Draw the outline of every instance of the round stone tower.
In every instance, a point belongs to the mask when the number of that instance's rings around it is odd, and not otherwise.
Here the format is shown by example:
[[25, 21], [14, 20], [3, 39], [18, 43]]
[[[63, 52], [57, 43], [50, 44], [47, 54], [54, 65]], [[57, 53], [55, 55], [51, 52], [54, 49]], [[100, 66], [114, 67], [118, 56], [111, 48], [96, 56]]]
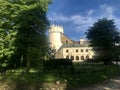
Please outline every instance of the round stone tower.
[[61, 33], [63, 33], [63, 27], [61, 26], [55, 25], [51, 25], [48, 32], [49, 36], [49, 40], [50, 46], [51, 49], [55, 49], [56, 51], [62, 46], [61, 37]]

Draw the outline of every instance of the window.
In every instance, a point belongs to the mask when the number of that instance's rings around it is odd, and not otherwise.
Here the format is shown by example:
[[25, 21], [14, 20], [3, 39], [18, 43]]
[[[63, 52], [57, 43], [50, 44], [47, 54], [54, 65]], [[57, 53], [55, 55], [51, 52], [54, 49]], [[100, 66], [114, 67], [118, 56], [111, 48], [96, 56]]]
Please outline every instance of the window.
[[69, 55], [68, 56], [67, 54], [66, 59], [69, 59]]
[[81, 52], [83, 52], [83, 49], [81, 49]]
[[88, 52], [88, 49], [86, 49], [86, 52]]
[[68, 44], [68, 41], [66, 39], [66, 44]]
[[74, 60], [74, 56], [71, 56], [71, 59]]
[[79, 60], [79, 56], [76, 56], [76, 60]]
[[70, 51], [67, 49], [66, 52], [67, 53]]
[[78, 49], [76, 49], [76, 52], [78, 52]]
[[84, 56], [81, 56], [81, 60], [84, 60]]
[[89, 56], [87, 54], [86, 59], [89, 59]]

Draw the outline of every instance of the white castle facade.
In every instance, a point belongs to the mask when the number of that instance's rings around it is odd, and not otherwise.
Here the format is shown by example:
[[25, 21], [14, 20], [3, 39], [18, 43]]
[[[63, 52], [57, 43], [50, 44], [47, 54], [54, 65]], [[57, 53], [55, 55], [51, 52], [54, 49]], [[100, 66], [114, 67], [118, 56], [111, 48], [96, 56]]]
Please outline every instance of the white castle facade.
[[87, 59], [91, 59], [93, 58], [95, 54], [93, 50], [92, 51], [92, 47], [89, 47], [89, 42], [87, 40], [81, 39], [78, 41], [76, 41], [72, 40], [65, 35], [64, 34], [64, 30], [62, 26], [52, 25], [51, 25], [49, 30], [48, 32], [49, 36], [50, 48], [55, 50], [55, 57], [56, 59], [63, 58], [68, 58], [73, 60], [74, 61], [83, 61]]

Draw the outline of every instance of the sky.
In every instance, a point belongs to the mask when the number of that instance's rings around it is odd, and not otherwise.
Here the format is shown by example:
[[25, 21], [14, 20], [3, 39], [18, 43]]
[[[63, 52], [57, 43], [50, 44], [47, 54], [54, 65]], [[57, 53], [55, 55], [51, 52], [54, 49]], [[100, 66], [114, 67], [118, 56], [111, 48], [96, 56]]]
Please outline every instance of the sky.
[[53, 3], [49, 5], [48, 9], [47, 16], [50, 21], [51, 25], [54, 24], [54, 22], [58, 25], [63, 26], [64, 30], [64, 34], [73, 40], [79, 40], [80, 38], [84, 38], [86, 37], [85, 33], [89, 27], [90, 27], [99, 19], [103, 19], [101, 18], [105, 17], [109, 19], [113, 19], [115, 23], [115, 24], [119, 31], [120, 31], [120, 0], [54, 0], [51, 2]]

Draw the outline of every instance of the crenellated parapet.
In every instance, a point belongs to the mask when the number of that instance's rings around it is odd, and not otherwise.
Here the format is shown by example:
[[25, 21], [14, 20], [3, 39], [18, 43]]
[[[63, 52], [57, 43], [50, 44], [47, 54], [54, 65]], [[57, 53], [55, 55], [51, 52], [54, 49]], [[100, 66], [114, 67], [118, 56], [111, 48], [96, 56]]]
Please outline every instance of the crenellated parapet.
[[51, 25], [49, 31], [49, 33], [56, 32], [60, 33], [64, 33], [63, 27], [59, 25]]

